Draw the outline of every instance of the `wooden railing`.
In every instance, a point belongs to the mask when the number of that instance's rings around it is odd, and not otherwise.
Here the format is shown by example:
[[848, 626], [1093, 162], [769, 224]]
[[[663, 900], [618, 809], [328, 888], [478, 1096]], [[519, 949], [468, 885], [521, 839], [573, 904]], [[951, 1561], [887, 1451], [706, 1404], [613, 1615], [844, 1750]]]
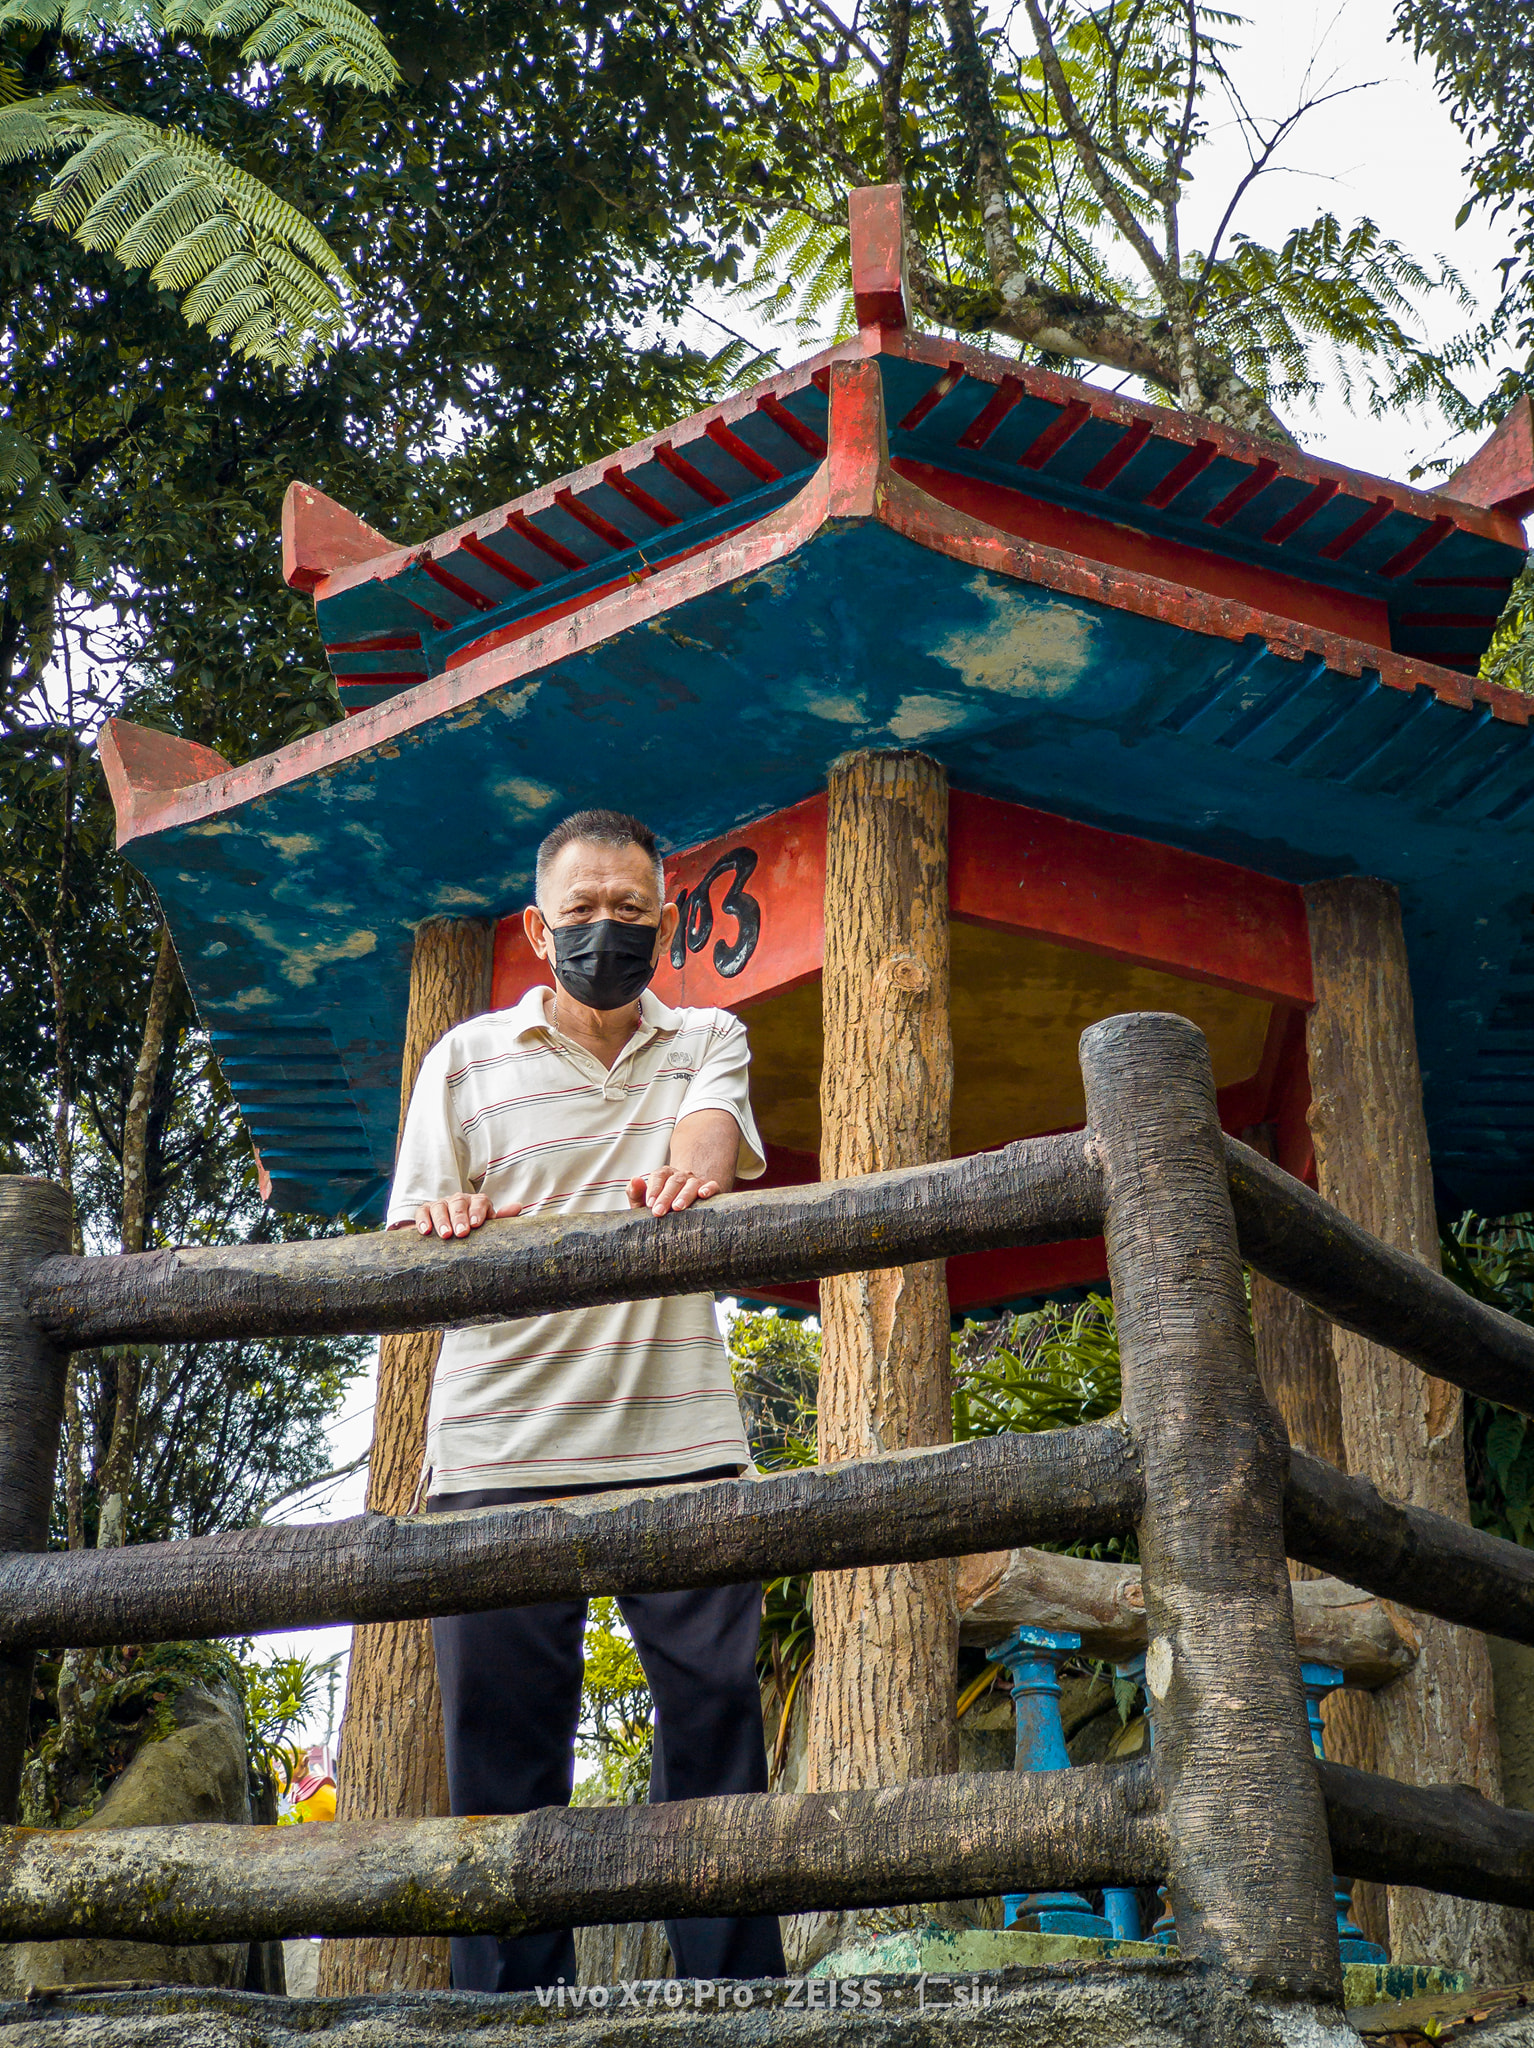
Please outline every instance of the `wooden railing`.
[[[1335, 2004], [1340, 1987], [1332, 1872], [1534, 1906], [1534, 1820], [1453, 1788], [1418, 1789], [1316, 1761], [1307, 1729], [1286, 1554], [1414, 1608], [1534, 1644], [1534, 1556], [1291, 1452], [1255, 1373], [1242, 1258], [1340, 1321], [1465, 1389], [1534, 1411], [1534, 1334], [1375, 1240], [1219, 1129], [1207, 1046], [1185, 1019], [1138, 1014], [1095, 1025], [1081, 1040], [1088, 1128], [942, 1166], [719, 1200], [663, 1222], [643, 1214], [495, 1224], [445, 1246], [407, 1232], [279, 1246], [74, 1258], [62, 1191], [41, 1180], [0, 1180], [0, 1799], [13, 1818], [35, 1646], [162, 1640], [486, 1609], [588, 1593], [654, 1590], [1128, 1533], [1140, 1540], [1155, 1748], [1150, 1760], [1049, 1772], [946, 1777], [873, 1791], [285, 1829], [172, 1827], [94, 1833], [0, 1830], [0, 1940], [90, 1935], [177, 1945], [300, 1934], [516, 1932], [671, 1915], [779, 1912], [1166, 1879], [1183, 1954], [1260, 1993]], [[1097, 1231], [1105, 1235], [1123, 1359], [1123, 1410], [1117, 1421], [769, 1476], [466, 1513], [269, 1528], [98, 1552], [44, 1552], [68, 1350], [116, 1343], [418, 1329], [666, 1293], [724, 1291]]]

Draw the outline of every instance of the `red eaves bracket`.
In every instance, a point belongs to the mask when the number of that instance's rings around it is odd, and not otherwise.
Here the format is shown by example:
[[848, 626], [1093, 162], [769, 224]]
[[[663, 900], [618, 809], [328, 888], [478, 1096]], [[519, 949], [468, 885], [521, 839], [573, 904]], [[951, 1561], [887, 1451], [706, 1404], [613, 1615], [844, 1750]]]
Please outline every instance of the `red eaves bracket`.
[[904, 242], [902, 188], [897, 184], [855, 189], [848, 195], [852, 279], [855, 314], [860, 331], [873, 340], [888, 330], [903, 330], [907, 325], [907, 299], [904, 271]]
[[1441, 486], [1444, 494], [1479, 508], [1500, 511], [1521, 519], [1534, 509], [1534, 402], [1526, 394], [1517, 400], [1485, 443]]
[[282, 561], [284, 580], [292, 588], [311, 593], [335, 570], [356, 565], [395, 551], [396, 543], [376, 532], [357, 516], [306, 483], [293, 482], [285, 495], [282, 511]]

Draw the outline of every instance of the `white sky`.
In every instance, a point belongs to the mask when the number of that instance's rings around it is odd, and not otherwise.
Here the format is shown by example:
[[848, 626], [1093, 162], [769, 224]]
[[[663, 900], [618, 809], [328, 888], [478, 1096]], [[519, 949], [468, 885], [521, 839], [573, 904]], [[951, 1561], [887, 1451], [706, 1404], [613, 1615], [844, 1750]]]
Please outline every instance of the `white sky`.
[[[1291, 227], [1328, 208], [1347, 222], [1366, 214], [1416, 255], [1447, 255], [1485, 306], [1496, 296], [1496, 261], [1507, 251], [1508, 237], [1478, 213], [1459, 231], [1453, 223], [1468, 190], [1462, 172], [1467, 149], [1437, 99], [1430, 70], [1417, 67], [1405, 45], [1389, 40], [1391, 0], [1251, 0], [1247, 30], [1231, 68], [1250, 112], [1280, 118], [1307, 92], [1322, 85], [1366, 87], [1317, 111], [1296, 131], [1282, 160], [1285, 167], [1263, 178], [1250, 190], [1235, 224], [1261, 240], [1276, 241]], [[1397, 416], [1379, 422], [1334, 400], [1289, 422], [1313, 453], [1368, 471], [1403, 478], [1413, 461], [1447, 450], [1442, 422]], [[1196, 245], [1206, 240], [1247, 160], [1234, 124], [1214, 137], [1188, 203], [1186, 239]], [[333, 1466], [343, 1466], [365, 1449], [371, 1435], [374, 1370], [353, 1389], [330, 1436]], [[321, 1495], [293, 1505], [283, 1520], [326, 1520], [361, 1512], [366, 1474], [360, 1472]], [[784, 364], [813, 351], [789, 337], [768, 336], [735, 299], [708, 302], [722, 317], [754, 338], [781, 342]], [[325, 1657], [348, 1646], [349, 1630], [332, 1629], [266, 1639], [266, 1645]], [[1446, 297], [1429, 305], [1427, 333], [1437, 343], [1451, 338], [1464, 318]], [[699, 321], [688, 336], [710, 349], [718, 345], [718, 331]], [[326, 1735], [322, 1717], [304, 1733], [311, 1740]]]

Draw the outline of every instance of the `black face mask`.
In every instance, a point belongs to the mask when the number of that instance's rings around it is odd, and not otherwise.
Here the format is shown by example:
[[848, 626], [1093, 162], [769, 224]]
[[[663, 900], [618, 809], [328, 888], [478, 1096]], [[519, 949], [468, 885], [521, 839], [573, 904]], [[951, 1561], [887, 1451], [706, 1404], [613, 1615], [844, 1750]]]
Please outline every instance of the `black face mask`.
[[556, 975], [563, 988], [574, 1000], [600, 1011], [618, 1010], [636, 999], [652, 979], [656, 964], [652, 961], [658, 927], [605, 920], [552, 929]]

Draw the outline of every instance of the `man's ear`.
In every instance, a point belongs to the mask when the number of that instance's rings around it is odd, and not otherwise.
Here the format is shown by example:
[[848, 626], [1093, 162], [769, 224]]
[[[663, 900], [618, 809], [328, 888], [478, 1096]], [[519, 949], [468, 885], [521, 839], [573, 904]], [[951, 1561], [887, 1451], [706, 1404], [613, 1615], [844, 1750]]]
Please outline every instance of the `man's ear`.
[[546, 961], [552, 959], [552, 944], [546, 923], [536, 905], [529, 905], [523, 912], [524, 932], [535, 954]]
[[660, 919], [656, 946], [652, 959], [658, 963], [664, 953], [668, 951], [675, 936], [680, 919], [680, 910], [674, 902], [663, 906]]

